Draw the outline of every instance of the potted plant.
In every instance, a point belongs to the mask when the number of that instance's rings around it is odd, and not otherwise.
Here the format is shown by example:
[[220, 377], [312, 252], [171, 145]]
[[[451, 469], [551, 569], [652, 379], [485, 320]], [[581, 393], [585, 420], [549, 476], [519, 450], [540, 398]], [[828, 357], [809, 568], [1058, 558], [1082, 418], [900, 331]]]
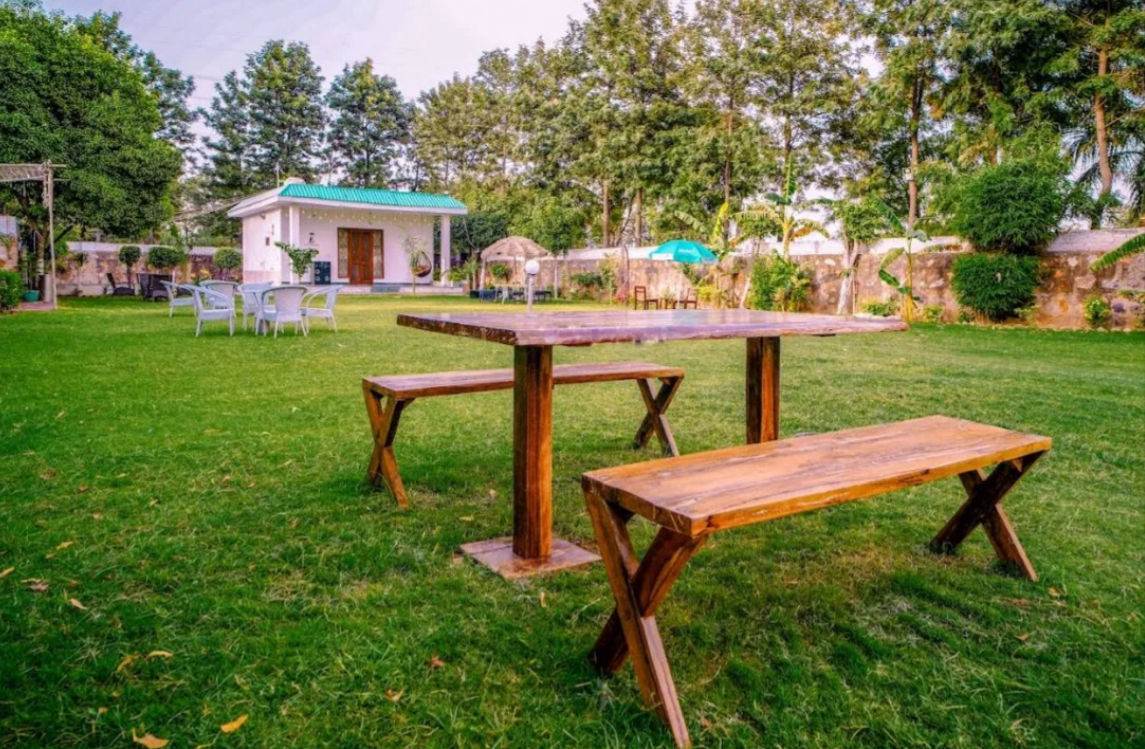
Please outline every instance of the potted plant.
[[296, 282], [300, 284], [303, 283], [303, 277], [306, 271], [311, 265], [314, 259], [320, 252], [314, 248], [305, 248], [299, 247], [283, 242], [274, 243], [284, 252], [288, 255]]
[[132, 269], [134, 265], [138, 262], [142, 254], [141, 248], [133, 245], [125, 245], [119, 249], [118, 256], [119, 260], [125, 265], [126, 269], [127, 285], [132, 285], [131, 279]]
[[217, 250], [213, 257], [214, 264], [220, 271], [222, 277], [229, 280], [231, 271], [238, 269], [242, 264], [242, 253], [237, 249], [228, 247], [224, 247]]

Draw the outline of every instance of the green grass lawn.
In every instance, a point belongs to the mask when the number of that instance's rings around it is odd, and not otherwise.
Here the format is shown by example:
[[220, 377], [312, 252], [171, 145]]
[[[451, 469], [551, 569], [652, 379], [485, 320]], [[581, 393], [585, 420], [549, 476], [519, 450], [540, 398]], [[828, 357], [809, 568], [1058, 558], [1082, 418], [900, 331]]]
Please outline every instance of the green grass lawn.
[[[152, 733], [176, 747], [539, 746], [630, 747], [672, 745], [667, 730], [643, 707], [630, 667], [606, 682], [584, 659], [612, 602], [601, 566], [511, 584], [457, 555], [460, 543], [507, 534], [511, 526], [511, 393], [420, 400], [407, 410], [396, 446], [413, 509], [403, 512], [361, 483], [371, 443], [360, 390], [362, 375], [511, 365], [509, 347], [397, 328], [398, 311], [472, 308], [462, 299], [344, 297], [339, 303], [341, 333], [267, 339], [213, 325], [197, 340], [189, 312], [128, 300], [68, 300], [59, 312], [0, 317], [0, 571], [15, 568], [0, 580], [0, 746], [132, 746], [131, 734]], [[1142, 746], [1145, 732], [1145, 335], [919, 326], [910, 333], [784, 341], [781, 432], [787, 435], [942, 413], [1050, 435], [1056, 444], [1005, 501], [1041, 581], [1035, 584], [1002, 573], [981, 530], [951, 559], [930, 554], [925, 544], [962, 500], [955, 480], [718, 535], [693, 560], [658, 616], [693, 738], [699, 746]], [[555, 394], [555, 533], [583, 544], [593, 543], [577, 480], [583, 470], [655, 456], [627, 448], [643, 410], [634, 384], [564, 387]], [[669, 414], [683, 453], [742, 442], [743, 342], [723, 341], [557, 349], [556, 363], [640, 358], [685, 366], [688, 376]], [[244, 714], [249, 721], [225, 735], [219, 726]], [[650, 526], [636, 523], [637, 544], [651, 540]]]

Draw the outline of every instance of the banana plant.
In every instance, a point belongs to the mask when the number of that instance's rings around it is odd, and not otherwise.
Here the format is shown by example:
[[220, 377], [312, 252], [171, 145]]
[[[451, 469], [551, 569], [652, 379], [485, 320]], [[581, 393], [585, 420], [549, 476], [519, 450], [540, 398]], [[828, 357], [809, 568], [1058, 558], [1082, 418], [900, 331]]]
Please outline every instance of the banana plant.
[[[929, 241], [929, 237], [926, 233], [915, 228], [906, 226], [898, 216], [886, 205], [882, 203], [881, 208], [888, 223], [896, 235], [904, 236], [906, 240], [905, 246], [891, 250], [885, 255], [879, 265], [878, 274], [880, 279], [899, 293], [903, 301], [903, 318], [908, 323], [914, 321], [914, 308], [915, 298], [913, 294], [913, 265], [914, 257], [913, 244], [915, 240], [923, 242]], [[901, 257], [906, 259], [905, 279], [900, 279], [892, 274], [888, 268]]]
[[731, 253], [734, 248], [731, 238], [725, 228], [728, 224], [730, 213], [729, 203], [724, 202], [710, 220], [710, 225], [705, 221], [683, 211], [676, 211], [677, 217], [698, 235], [708, 235], [704, 245], [715, 254], [718, 260], [722, 261]]
[[793, 162], [789, 162], [782, 193], [771, 192], [765, 195], [767, 202], [746, 209], [740, 214], [744, 230], [740, 238], [778, 236], [782, 244], [782, 256], [784, 260], [789, 259], [791, 242], [816, 231], [826, 234], [826, 229], [822, 224], [812, 219], [799, 217], [796, 200], [797, 190], [793, 172]]
[[1120, 260], [1129, 257], [1140, 254], [1145, 253], [1145, 233], [1141, 233], [1131, 238], [1116, 248], [1104, 254], [1090, 266], [1092, 270], [1101, 270], [1111, 266]]

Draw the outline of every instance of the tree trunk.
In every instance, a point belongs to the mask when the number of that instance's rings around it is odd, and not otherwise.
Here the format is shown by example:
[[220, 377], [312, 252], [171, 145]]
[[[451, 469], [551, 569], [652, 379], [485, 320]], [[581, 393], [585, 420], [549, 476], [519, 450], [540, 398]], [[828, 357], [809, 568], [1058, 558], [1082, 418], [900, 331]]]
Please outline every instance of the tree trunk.
[[602, 246], [607, 248], [611, 246], [610, 241], [610, 216], [611, 210], [609, 189], [611, 188], [607, 179], [603, 181], [602, 192], [602, 202], [603, 206], [602, 219]]
[[[1100, 91], [1094, 95], [1093, 109], [1096, 138], [1096, 148], [1101, 186], [1098, 196], [1098, 208], [1093, 217], [1091, 228], [1100, 228], [1102, 213], [1102, 204], [1106, 197], [1112, 192], [1113, 174], [1109, 154], [1109, 145], [1104, 98]], [[1098, 77], [1103, 78], [1108, 74], [1109, 49], [1103, 48], [1098, 51]]]
[[844, 268], [845, 274], [842, 280], [836, 313], [838, 315], [854, 315], [854, 279], [860, 255], [858, 251], [859, 247], [858, 243], [850, 240], [844, 240]]
[[922, 94], [922, 79], [919, 75], [913, 82], [911, 95], [909, 127], [910, 143], [910, 172], [908, 186], [908, 229], [913, 229], [919, 217], [919, 192], [916, 178], [920, 160], [920, 147], [919, 130], [921, 118]]
[[643, 188], [638, 188], [635, 196], [634, 209], [634, 237], [633, 246], [637, 247], [642, 245], [642, 240], [643, 226], [642, 219], [643, 197]]

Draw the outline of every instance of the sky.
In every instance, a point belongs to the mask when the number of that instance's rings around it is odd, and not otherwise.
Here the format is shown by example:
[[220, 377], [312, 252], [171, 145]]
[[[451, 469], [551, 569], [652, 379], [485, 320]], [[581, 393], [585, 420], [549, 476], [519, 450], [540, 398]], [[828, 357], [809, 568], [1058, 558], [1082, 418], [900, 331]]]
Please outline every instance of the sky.
[[241, 68], [247, 55], [259, 49], [268, 39], [306, 42], [327, 83], [349, 63], [372, 57], [376, 72], [391, 75], [409, 99], [458, 73], [464, 76], [474, 73], [480, 53], [496, 48], [532, 44], [540, 37], [551, 43], [563, 35], [570, 17], [584, 18], [583, 0], [44, 0], [44, 7], [71, 15], [89, 15], [98, 10], [122, 13], [121, 25], [140, 47], [155, 52], [164, 64], [193, 76], [197, 85], [190, 104], [195, 107], [209, 105], [214, 85], [229, 71]]

